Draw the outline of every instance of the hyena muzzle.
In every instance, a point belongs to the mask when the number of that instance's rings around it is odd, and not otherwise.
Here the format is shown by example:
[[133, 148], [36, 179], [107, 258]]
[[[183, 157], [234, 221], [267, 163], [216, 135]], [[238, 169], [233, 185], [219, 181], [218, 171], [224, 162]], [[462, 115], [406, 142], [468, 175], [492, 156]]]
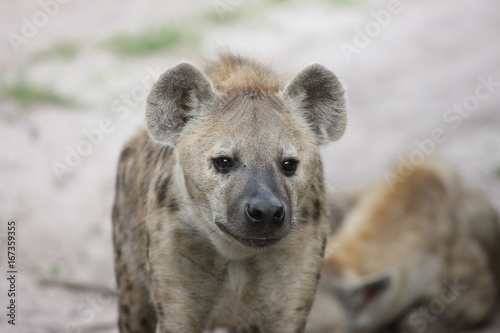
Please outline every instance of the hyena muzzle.
[[119, 294], [119, 326], [121, 332], [192, 333], [224, 326], [231, 332], [303, 332], [320, 273], [328, 227], [328, 210], [326, 206], [319, 146], [338, 139], [344, 131], [346, 119], [344, 91], [336, 76], [321, 65], [310, 65], [283, 87], [272, 71], [248, 59], [226, 54], [208, 65], [204, 73], [189, 63], [182, 63], [166, 71], [155, 84], [148, 98], [146, 111], [147, 129], [143, 129], [125, 145], [119, 161], [113, 217], [113, 237], [115, 249], [115, 268]]

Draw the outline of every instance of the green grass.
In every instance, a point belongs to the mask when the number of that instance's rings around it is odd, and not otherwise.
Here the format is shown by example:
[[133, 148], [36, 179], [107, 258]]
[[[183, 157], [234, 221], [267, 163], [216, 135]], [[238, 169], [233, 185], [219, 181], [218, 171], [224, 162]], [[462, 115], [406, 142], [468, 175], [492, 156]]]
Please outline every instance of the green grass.
[[73, 58], [77, 55], [79, 51], [79, 47], [75, 42], [67, 40], [63, 40], [56, 42], [52, 47], [49, 53], [57, 57], [68, 59]]
[[94, 223], [90, 228], [90, 233], [93, 235], [100, 235], [102, 232], [102, 228], [101, 223]]
[[336, 6], [343, 7], [345, 7], [357, 4], [359, 3], [359, 0], [324, 0]]
[[49, 59], [56, 59], [54, 58], [68, 60], [72, 59], [76, 57], [80, 50], [80, 46], [76, 42], [69, 40], [60, 40], [55, 43], [47, 49], [37, 53], [32, 57], [32, 60], [37, 61]]
[[55, 89], [48, 86], [34, 83], [24, 78], [21, 78], [9, 84], [4, 89], [4, 93], [7, 97], [12, 99], [19, 103], [23, 108], [28, 108], [37, 103], [45, 103], [60, 106], [70, 106], [75, 105], [75, 100], [56, 91]]
[[500, 178], [500, 166], [497, 166], [494, 173], [495, 173], [496, 177]]
[[28, 267], [28, 272], [32, 275], [38, 275], [40, 270], [39, 266], [35, 264], [30, 264]]
[[200, 39], [198, 34], [192, 31], [185, 30], [168, 26], [162, 26], [164, 27], [150, 28], [137, 34], [119, 33], [105, 41], [105, 45], [120, 54], [133, 55], [150, 53], [178, 45], [183, 44], [193, 45], [198, 43]]
[[61, 271], [60, 266], [58, 263], [52, 263], [50, 270], [50, 272], [51, 276], [55, 278], [59, 276]]
[[237, 20], [241, 20], [250, 14], [248, 7], [243, 4], [232, 6], [228, 4], [223, 4], [225, 5], [215, 6], [209, 9], [206, 13], [206, 17], [209, 22], [220, 23], [226, 23], [233, 22]]

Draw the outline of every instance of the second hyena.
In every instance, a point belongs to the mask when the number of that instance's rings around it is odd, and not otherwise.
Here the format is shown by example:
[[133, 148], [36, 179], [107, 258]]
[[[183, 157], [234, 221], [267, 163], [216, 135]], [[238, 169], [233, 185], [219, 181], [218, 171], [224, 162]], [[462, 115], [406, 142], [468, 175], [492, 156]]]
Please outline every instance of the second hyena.
[[[463, 184], [457, 173], [444, 163], [434, 160], [417, 167], [401, 182], [392, 187], [386, 183], [380, 183], [369, 186], [350, 202], [351, 206], [340, 226], [327, 245], [324, 270], [319, 295], [325, 294], [338, 303], [340, 310], [332, 308], [329, 318], [336, 316], [341, 317], [337, 322], [321, 321], [312, 332], [333, 332], [325, 329], [319, 324], [326, 323], [336, 328], [335, 332], [365, 333], [378, 331], [385, 326], [392, 323], [391, 331], [410, 333], [435, 333], [450, 332], [473, 327], [488, 320], [495, 307], [500, 279], [500, 226], [497, 212], [482, 193]], [[326, 306], [318, 307], [316, 303], [313, 311], [320, 312]]]
[[182, 63], [166, 71], [155, 84], [148, 98], [146, 112], [147, 126], [126, 144], [119, 161], [113, 219], [115, 266], [119, 295], [119, 326], [121, 332], [193, 333], [224, 326], [232, 332], [302, 332], [314, 295], [320, 272], [328, 229], [328, 214], [325, 199], [319, 146], [340, 138], [345, 128], [345, 104], [344, 91], [336, 76], [321, 65], [311, 65], [294, 77], [288, 85], [282, 86], [273, 71], [255, 62], [235, 55], [222, 55], [218, 61], [210, 63], [204, 72], [187, 63]]

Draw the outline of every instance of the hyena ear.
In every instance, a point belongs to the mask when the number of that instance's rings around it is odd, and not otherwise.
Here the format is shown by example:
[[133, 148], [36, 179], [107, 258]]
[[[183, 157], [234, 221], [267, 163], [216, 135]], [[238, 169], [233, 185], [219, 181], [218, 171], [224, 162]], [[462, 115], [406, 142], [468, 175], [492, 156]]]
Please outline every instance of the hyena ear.
[[321, 65], [314, 64], [307, 67], [295, 76], [285, 89], [284, 94], [285, 100], [290, 101], [294, 110], [298, 110], [316, 134], [319, 144], [324, 144], [339, 139], [344, 132], [346, 124], [346, 102], [344, 89], [335, 74]]
[[390, 305], [390, 301], [393, 293], [395, 292], [398, 281], [398, 273], [393, 269], [389, 269], [372, 274], [353, 282], [347, 283], [336, 287], [335, 292], [344, 309], [350, 323], [349, 326], [353, 328], [360, 329], [367, 328], [377, 323]]
[[190, 119], [202, 113], [211, 108], [216, 97], [210, 83], [202, 72], [189, 63], [181, 63], [164, 72], [154, 85], [147, 99], [146, 114], [146, 120], [149, 131], [151, 135], [155, 140], [172, 145], [175, 145], [179, 134]]

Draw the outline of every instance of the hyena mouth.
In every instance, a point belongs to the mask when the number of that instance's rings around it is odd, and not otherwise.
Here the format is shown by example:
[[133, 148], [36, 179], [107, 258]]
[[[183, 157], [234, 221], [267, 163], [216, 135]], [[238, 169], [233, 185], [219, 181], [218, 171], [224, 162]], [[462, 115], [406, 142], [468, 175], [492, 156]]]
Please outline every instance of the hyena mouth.
[[258, 248], [260, 248], [270, 246], [277, 243], [281, 238], [246, 238], [242, 236], [237, 235], [232, 232], [225, 226], [221, 223], [216, 221], [215, 223], [220, 230], [226, 234], [244, 245], [251, 247]]

